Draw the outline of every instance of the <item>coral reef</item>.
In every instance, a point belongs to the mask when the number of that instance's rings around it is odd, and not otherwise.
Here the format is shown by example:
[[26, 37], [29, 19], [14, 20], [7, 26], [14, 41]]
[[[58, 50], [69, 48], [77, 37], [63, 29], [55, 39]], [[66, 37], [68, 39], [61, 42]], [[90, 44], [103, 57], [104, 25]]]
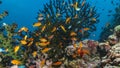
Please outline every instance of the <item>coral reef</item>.
[[[63, 67], [67, 66], [68, 67], [72, 65], [68, 63], [70, 62], [70, 63], [74, 62], [75, 59], [80, 59], [84, 58], [84, 55], [88, 56], [95, 53], [93, 50], [94, 48], [96, 52], [96, 43], [95, 45], [94, 41], [89, 41], [85, 43], [89, 45], [89, 46], [83, 44], [83, 43], [81, 40], [88, 37], [90, 33], [96, 30], [95, 24], [99, 21], [98, 20], [97, 18], [100, 16], [96, 13], [95, 7], [90, 7], [90, 5], [85, 1], [87, 0], [66, 0], [68, 1], [60, 0], [50, 0], [50, 3], [44, 5], [44, 10], [40, 10], [40, 11], [38, 14], [38, 22], [34, 23], [32, 27], [36, 27], [35, 31], [31, 32], [27, 27], [23, 27], [18, 30], [16, 24], [9, 25], [5, 23], [1, 26], [0, 40], [1, 56], [1, 66], [21, 65], [25, 65], [26, 67], [38, 65], [40, 67], [48, 66], [49, 67], [59, 67], [62, 65], [63, 65]], [[5, 12], [1, 15], [1, 19], [9, 13]], [[62, 63], [66, 61], [68, 61], [64, 64], [62, 64]]]
[[[90, 7], [89, 3], [86, 2], [86, 0], [65, 0], [67, 1], [61, 0], [50, 0], [50, 2], [44, 5], [44, 9], [39, 11], [38, 14], [38, 18], [37, 16], [38, 22], [34, 23], [33, 26], [36, 27], [35, 34], [37, 35], [32, 38], [36, 38], [36, 42], [37, 48], [40, 52], [41, 48], [43, 51], [42, 53], [46, 53], [48, 55], [48, 59], [52, 59], [53, 63], [56, 62], [63, 62], [66, 60], [58, 61], [63, 58], [70, 60], [72, 60], [75, 58], [71, 57], [74, 54], [76, 54], [76, 50], [80, 50], [81, 52], [81, 48], [79, 48], [79, 42], [81, 44], [82, 43], [78, 41], [81, 41], [83, 39], [87, 38], [90, 34], [92, 32], [96, 30], [95, 24], [99, 21], [98, 20], [97, 18], [100, 16], [96, 13], [95, 7]], [[66, 51], [67, 46], [68, 47], [72, 47], [73, 48], [73, 52], [72, 54], [68, 54]], [[90, 52], [85, 49], [82, 50], [87, 52], [84, 53]], [[45, 48], [47, 51], [44, 52]], [[78, 56], [80, 58], [81, 56], [82, 55]], [[77, 42], [78, 42], [78, 44], [76, 44]], [[43, 40], [44, 38], [44, 42]], [[46, 49], [47, 48], [49, 49]], [[71, 49], [70, 50], [71, 52]]]
[[49, 4], [45, 4], [44, 6], [44, 10], [40, 10], [38, 13], [38, 18], [37, 16], [38, 21], [34, 23], [33, 24], [34, 31], [30, 31], [27, 27], [24, 27], [24, 26], [19, 29], [17, 28], [17, 24], [14, 23], [10, 25], [5, 23], [2, 24], [0, 28], [0, 65], [2, 68], [6, 67], [10, 68], [14, 67], [33, 68], [61, 68], [80, 68], [78, 67], [85, 68], [98, 68], [103, 67], [103, 68], [108, 65], [120, 66], [119, 65], [120, 49], [119, 50], [120, 38], [120, 27], [119, 25], [114, 28], [114, 33], [107, 38], [109, 39], [105, 42], [100, 42], [93, 40], [86, 39], [90, 34], [91, 32], [96, 30], [95, 24], [98, 22], [98, 16], [99, 16], [96, 12], [95, 7], [90, 7], [90, 5], [85, 1], [87, 0], [65, 0], [67, 1], [61, 0], [50, 0]]

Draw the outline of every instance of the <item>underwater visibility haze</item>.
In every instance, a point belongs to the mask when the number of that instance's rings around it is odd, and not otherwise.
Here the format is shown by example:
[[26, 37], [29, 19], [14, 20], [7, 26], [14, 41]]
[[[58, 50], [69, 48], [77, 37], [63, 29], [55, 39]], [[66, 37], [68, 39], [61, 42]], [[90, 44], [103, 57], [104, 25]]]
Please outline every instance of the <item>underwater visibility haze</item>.
[[120, 0], [0, 0], [0, 68], [54, 68], [60, 68], [58, 67], [65, 68], [106, 68], [106, 66], [109, 66], [119, 68], [120, 66], [120, 61], [116, 61], [119, 59], [120, 55], [118, 52], [120, 51]]

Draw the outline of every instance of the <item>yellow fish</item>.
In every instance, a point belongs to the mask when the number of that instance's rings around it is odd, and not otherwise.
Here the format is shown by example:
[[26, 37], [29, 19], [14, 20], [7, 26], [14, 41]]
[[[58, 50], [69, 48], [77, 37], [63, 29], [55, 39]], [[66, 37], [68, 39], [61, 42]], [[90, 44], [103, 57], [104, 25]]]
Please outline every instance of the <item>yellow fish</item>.
[[66, 18], [65, 24], [66, 22], [66, 24], [69, 23], [71, 18], [70, 17]]
[[47, 42], [47, 39], [43, 38], [40, 38], [40, 42], [45, 43], [43, 42]]
[[66, 30], [64, 26], [60, 25], [61, 29], [65, 32], [66, 32]]
[[18, 52], [18, 51], [20, 47], [21, 46], [15, 46], [14, 51], [15, 53]]
[[33, 27], [37, 27], [41, 26], [41, 22], [37, 22], [33, 24]]
[[35, 51], [32, 53], [33, 57], [36, 57], [37, 56], [37, 52]]
[[26, 45], [27, 44], [26, 40], [22, 40], [20, 41], [22, 45]]
[[49, 48], [45, 48], [40, 52], [45, 53], [47, 52], [51, 49]]
[[44, 25], [41, 30], [42, 33], [46, 28], [46, 25]]
[[17, 60], [12, 60], [11, 63], [15, 65], [20, 65], [21, 63], [21, 61]]

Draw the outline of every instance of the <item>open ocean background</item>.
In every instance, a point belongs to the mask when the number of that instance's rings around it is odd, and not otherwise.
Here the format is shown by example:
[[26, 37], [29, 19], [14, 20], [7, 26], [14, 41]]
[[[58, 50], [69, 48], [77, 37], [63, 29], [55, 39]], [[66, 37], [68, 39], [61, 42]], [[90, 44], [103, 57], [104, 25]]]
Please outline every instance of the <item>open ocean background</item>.
[[[36, 16], [37, 18], [37, 12], [39, 12], [39, 9], [43, 9], [43, 4], [47, 3], [48, 2], [50, 1], [48, 0], [1, 0], [2, 2], [2, 4], [0, 6], [0, 13], [1, 13], [6, 10], [6, 11], [10, 12], [8, 13], [10, 14], [1, 21], [0, 22], [1, 23], [5, 22], [6, 23], [10, 24], [15, 22], [16, 23], [18, 24], [19, 28], [24, 26], [29, 28], [29, 30], [33, 30], [34, 28], [32, 26], [33, 23], [37, 21]], [[116, 5], [114, 4], [117, 4], [119, 0], [87, 0], [87, 3], [88, 1], [91, 5], [92, 6], [96, 6], [97, 12], [98, 13], [100, 14], [99, 20], [100, 19], [99, 23], [96, 24], [97, 30], [93, 32], [89, 38], [89, 39], [98, 40], [99, 38], [100, 32], [102, 31], [102, 27], [104, 27], [108, 22], [112, 23], [111, 21], [113, 18], [112, 14], [113, 15], [115, 13], [115, 9]], [[110, 14], [109, 11], [112, 11]], [[110, 15], [112, 16], [107, 16]]]

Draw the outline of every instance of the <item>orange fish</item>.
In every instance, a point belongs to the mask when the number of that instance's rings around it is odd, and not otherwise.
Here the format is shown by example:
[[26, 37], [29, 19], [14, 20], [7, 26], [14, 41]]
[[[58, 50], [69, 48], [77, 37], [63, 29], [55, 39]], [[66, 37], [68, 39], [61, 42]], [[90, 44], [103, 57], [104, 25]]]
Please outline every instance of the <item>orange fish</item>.
[[27, 35], [25, 35], [24, 40], [28, 39], [27, 38]]
[[69, 23], [71, 18], [70, 17], [66, 18], [65, 24], [66, 22], [66, 24]]
[[44, 15], [42, 14], [37, 15], [40, 17]]
[[56, 17], [58, 17], [62, 14], [58, 13], [57, 12]]
[[78, 17], [77, 13], [74, 18], [78, 18]]
[[76, 48], [77, 44], [73, 44], [73, 47]]
[[47, 39], [45, 38], [40, 38], [40, 42], [45, 43], [43, 42], [47, 42]]
[[42, 33], [35, 33], [36, 36], [38, 36]]
[[33, 41], [34, 39], [33, 38], [29, 38], [28, 41]]
[[82, 58], [83, 56], [83, 55], [87, 54], [91, 54], [89, 52], [89, 50], [83, 49], [78, 48], [77, 52]]
[[76, 58], [77, 56], [77, 54], [73, 54], [72, 57], [72, 58]]
[[15, 65], [20, 65], [21, 63], [21, 61], [17, 60], [12, 60], [11, 63]]
[[70, 36], [76, 36], [77, 34], [76, 33], [72, 31], [70, 34]]
[[28, 28], [24, 27], [23, 27], [17, 32], [22, 32], [23, 31], [28, 32]]
[[78, 2], [75, 2], [75, 4], [70, 5], [74, 7], [77, 12], [78, 10], [79, 12], [80, 8], [78, 8]]
[[84, 31], [86, 31], [90, 30], [90, 28], [83, 28]]
[[60, 25], [61, 29], [65, 32], [66, 32], [66, 30], [64, 26], [62, 25]]
[[63, 64], [61, 63], [63, 62], [59, 61], [54, 63], [51, 65], [57, 66]]
[[110, 26], [110, 23], [108, 23], [110, 22], [106, 23], [105, 27], [106, 25], [106, 27]]
[[84, 0], [81, 5], [82, 6], [84, 6], [85, 2], [85, 0]]
[[76, 2], [73, 4], [70, 5], [73, 6], [75, 8], [79, 7], [78, 6], [78, 2]]
[[82, 31], [84, 30], [79, 30], [80, 33], [84, 32]]
[[34, 41], [32, 41], [28, 43], [28, 46], [31, 46], [33, 42]]
[[96, 22], [97, 21], [96, 18], [91, 18], [91, 22], [92, 21]]
[[41, 30], [42, 33], [46, 28], [46, 25], [44, 25]]
[[33, 27], [37, 27], [41, 26], [41, 22], [37, 22], [33, 24]]
[[53, 28], [51, 32], [55, 32], [57, 29], [58, 28], [54, 27]]
[[40, 42], [36, 42], [35, 45], [38, 46]]
[[79, 44], [80, 49], [81, 47], [82, 49], [83, 44], [81, 41]]
[[20, 41], [22, 45], [26, 45], [27, 44], [26, 40], [22, 40]]
[[20, 47], [21, 46], [15, 46], [14, 51], [15, 53], [18, 52], [18, 51]]
[[48, 25], [51, 25], [51, 22], [48, 22]]
[[45, 60], [43, 59], [40, 63], [41, 68], [45, 65]]
[[43, 43], [38, 43], [38, 45], [42, 46], [46, 46], [50, 44], [50, 42], [45, 42]]
[[32, 53], [33, 57], [36, 57], [37, 56], [37, 52], [35, 51]]
[[72, 37], [71, 40], [73, 41], [77, 41], [77, 38], [76, 37]]
[[51, 49], [49, 48], [45, 48], [40, 52], [45, 53], [47, 52]]
[[47, 38], [50, 40], [55, 36], [53, 35], [51, 35]]
[[50, 16], [48, 13], [47, 15], [48, 19]]

